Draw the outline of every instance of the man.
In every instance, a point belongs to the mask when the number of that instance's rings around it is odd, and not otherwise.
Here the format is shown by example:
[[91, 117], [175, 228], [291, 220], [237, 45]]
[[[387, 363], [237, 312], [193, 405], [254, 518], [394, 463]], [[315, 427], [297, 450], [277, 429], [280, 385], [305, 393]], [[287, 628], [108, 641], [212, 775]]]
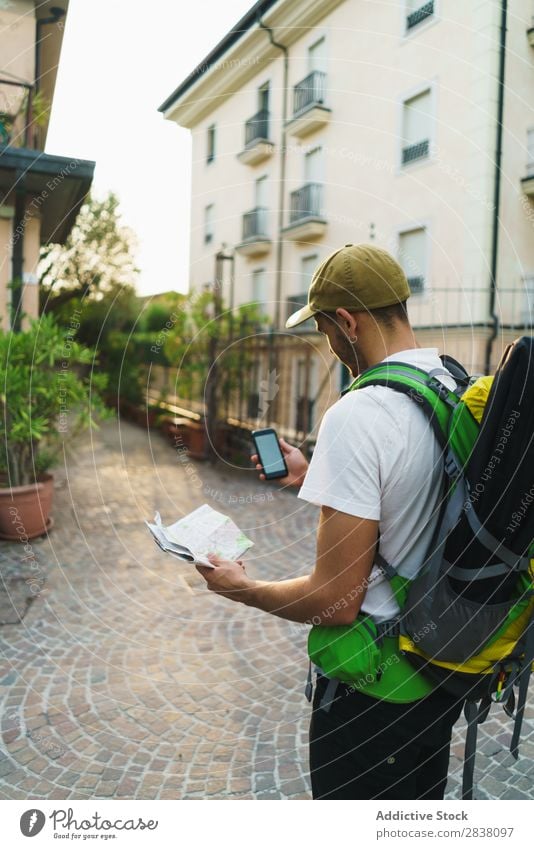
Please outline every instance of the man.
[[[442, 471], [440, 449], [422, 410], [409, 398], [386, 387], [373, 386], [344, 394], [324, 415], [310, 466], [300, 451], [280, 440], [290, 474], [281, 483], [301, 487], [298, 496], [321, 507], [317, 538], [316, 564], [312, 574], [278, 582], [250, 580], [243, 564], [211, 557], [215, 570], [198, 567], [211, 591], [292, 621], [332, 626], [352, 624], [360, 611], [371, 615], [376, 623], [390, 620], [400, 611], [389, 583], [375, 563], [378, 539], [381, 554], [404, 578], [413, 579], [421, 567], [436, 523]], [[415, 697], [399, 703], [394, 696], [381, 697], [363, 680], [351, 686], [328, 681], [319, 669], [310, 730], [310, 762], [313, 796], [317, 799], [443, 799], [447, 777], [451, 731], [462, 705], [432, 686], [397, 653], [391, 659], [400, 664], [395, 671], [392, 665], [383, 671], [383, 683], [400, 674], [413, 678]], [[330, 255], [316, 270], [309, 291], [308, 305], [289, 317], [287, 328], [314, 317], [318, 331], [326, 335], [331, 353], [344, 363], [355, 377], [369, 367], [388, 360], [407, 363], [428, 371], [443, 368], [436, 349], [419, 349], [407, 316], [406, 303], [410, 293], [404, 271], [386, 251], [371, 245], [347, 245]], [[440, 378], [453, 390], [456, 382], [447, 374]]]

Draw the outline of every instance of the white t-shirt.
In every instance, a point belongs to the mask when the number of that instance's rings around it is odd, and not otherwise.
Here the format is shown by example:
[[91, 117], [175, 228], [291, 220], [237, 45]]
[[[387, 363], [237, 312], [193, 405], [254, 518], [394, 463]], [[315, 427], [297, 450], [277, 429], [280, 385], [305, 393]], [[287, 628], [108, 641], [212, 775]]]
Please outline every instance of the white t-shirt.
[[[348, 514], [379, 521], [380, 553], [404, 577], [412, 579], [420, 569], [435, 527], [443, 466], [440, 447], [425, 414], [412, 399], [387, 387], [373, 386], [349, 392], [328, 409], [320, 425], [316, 446], [299, 497], [314, 504], [327, 506]], [[385, 621], [400, 612], [388, 582], [378, 567], [373, 566], [361, 611], [372, 614], [376, 621]], [[404, 362], [427, 371], [443, 368], [436, 348], [419, 348], [395, 353], [383, 361]], [[451, 389], [455, 388], [455, 379], [439, 375], [440, 379]]]

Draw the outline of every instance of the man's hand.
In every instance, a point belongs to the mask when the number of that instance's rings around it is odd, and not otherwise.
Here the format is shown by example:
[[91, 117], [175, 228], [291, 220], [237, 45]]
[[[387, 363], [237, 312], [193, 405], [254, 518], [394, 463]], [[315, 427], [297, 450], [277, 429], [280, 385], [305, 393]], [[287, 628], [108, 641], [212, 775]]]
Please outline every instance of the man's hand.
[[255, 582], [246, 575], [243, 560], [235, 561], [226, 560], [210, 554], [207, 559], [214, 565], [213, 569], [197, 564], [196, 568], [206, 581], [207, 589], [237, 601], [245, 601], [245, 592], [253, 587]]
[[[302, 484], [308, 468], [308, 463], [302, 452], [297, 448], [288, 444], [283, 438], [279, 438], [279, 444], [288, 469], [287, 477], [275, 479], [282, 485], [300, 487]], [[259, 458], [257, 454], [253, 454], [250, 459], [255, 465], [257, 469], [261, 471], [263, 467], [259, 462]], [[265, 476], [262, 472], [259, 476], [261, 480], [265, 480]]]
[[316, 564], [312, 574], [273, 582], [250, 579], [246, 574], [243, 562], [223, 560], [213, 556], [208, 556], [215, 569], [196, 566], [207, 582], [208, 589], [232, 599], [295, 622], [320, 624], [328, 626], [352, 624], [357, 615], [367, 590], [368, 578], [372, 568], [378, 535], [378, 521], [356, 517], [322, 506], [318, 535]]

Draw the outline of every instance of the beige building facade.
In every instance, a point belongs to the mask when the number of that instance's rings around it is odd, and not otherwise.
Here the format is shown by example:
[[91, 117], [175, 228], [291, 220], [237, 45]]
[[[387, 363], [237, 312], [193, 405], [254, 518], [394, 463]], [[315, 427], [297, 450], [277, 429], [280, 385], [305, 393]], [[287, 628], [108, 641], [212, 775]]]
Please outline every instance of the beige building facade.
[[37, 269], [41, 247], [50, 242], [63, 243], [71, 230], [79, 208], [90, 188], [95, 162], [44, 153], [49, 120], [69, 2], [37, 2], [33, 0], [0, 0], [0, 328], [23, 327], [40, 312]]
[[[434, 344], [478, 370], [496, 363], [505, 343], [532, 324], [534, 301], [534, 4], [529, 0], [474, 0], [464, 4], [452, 0], [375, 2], [371, 0], [263, 0], [252, 9], [160, 107], [167, 118], [192, 131], [193, 145], [191, 232], [191, 286], [196, 290], [214, 284], [214, 254], [222, 248], [234, 258], [222, 280], [225, 304], [259, 302], [278, 331], [288, 315], [304, 298], [314, 268], [328, 253], [346, 243], [373, 242], [390, 250], [404, 266], [413, 292], [408, 307], [421, 344]], [[312, 361], [306, 392], [319, 393], [318, 408], [330, 402], [321, 387], [329, 357], [320, 338], [305, 334]], [[297, 356], [289, 382], [288, 397], [301, 390]]]

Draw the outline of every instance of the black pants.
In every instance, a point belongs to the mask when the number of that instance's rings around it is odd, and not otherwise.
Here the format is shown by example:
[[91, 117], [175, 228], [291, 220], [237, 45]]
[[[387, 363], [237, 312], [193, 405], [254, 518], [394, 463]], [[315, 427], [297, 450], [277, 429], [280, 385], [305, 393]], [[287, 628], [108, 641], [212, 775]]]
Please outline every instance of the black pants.
[[310, 730], [310, 764], [313, 798], [347, 800], [389, 799], [394, 800], [443, 799], [447, 780], [452, 727], [460, 715], [463, 702], [438, 690], [421, 700], [407, 704], [397, 704], [372, 698], [341, 684], [328, 712], [318, 707], [329, 680], [319, 676], [315, 692]]

